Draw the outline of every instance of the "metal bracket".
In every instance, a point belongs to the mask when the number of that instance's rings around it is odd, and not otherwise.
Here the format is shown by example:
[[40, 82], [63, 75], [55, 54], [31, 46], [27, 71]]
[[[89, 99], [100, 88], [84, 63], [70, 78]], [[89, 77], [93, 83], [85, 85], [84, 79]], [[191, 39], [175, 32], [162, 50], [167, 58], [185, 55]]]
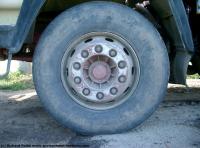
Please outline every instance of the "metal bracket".
[[3, 79], [4, 78], [9, 74], [10, 70], [11, 63], [12, 57], [12, 53], [9, 52], [8, 54], [8, 58], [6, 72], [4, 74], [0, 75], [0, 79]]

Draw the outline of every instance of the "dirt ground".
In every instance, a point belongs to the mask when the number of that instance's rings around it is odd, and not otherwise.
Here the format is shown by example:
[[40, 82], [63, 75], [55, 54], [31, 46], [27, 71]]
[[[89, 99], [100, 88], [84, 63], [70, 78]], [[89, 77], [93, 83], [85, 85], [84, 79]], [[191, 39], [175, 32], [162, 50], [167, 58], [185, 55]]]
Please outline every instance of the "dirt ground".
[[[66, 145], [84, 145], [92, 147], [121, 147], [125, 148], [134, 147], [158, 147], [169, 148], [173, 147], [182, 148], [196, 147], [200, 148], [200, 80], [187, 80], [190, 88], [188, 89], [183, 86], [175, 85], [169, 85], [168, 92], [165, 101], [161, 104], [159, 109], [145, 122], [137, 128], [122, 134], [94, 136], [81, 136], [70, 130], [61, 126], [45, 112], [34, 90], [29, 90], [16, 92], [0, 91], [0, 147], [10, 147], [21, 143], [21, 147], [28, 147], [38, 144], [38, 146], [52, 144], [56, 147], [56, 145], [66, 147]], [[52, 148], [52, 145], [48, 146]]]

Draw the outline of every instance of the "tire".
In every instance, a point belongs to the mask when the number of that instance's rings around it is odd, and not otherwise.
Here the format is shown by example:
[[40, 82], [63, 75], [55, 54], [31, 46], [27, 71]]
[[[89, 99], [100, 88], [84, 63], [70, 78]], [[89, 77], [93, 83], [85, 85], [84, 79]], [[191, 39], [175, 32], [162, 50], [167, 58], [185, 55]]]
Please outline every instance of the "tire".
[[[139, 125], [153, 113], [164, 98], [168, 82], [169, 74], [169, 63], [167, 50], [159, 34], [150, 22], [138, 13], [131, 9], [123, 5], [110, 2], [89, 2], [74, 7], [60, 14], [47, 28], [43, 34], [38, 44], [34, 55], [33, 72], [33, 76], [36, 90], [44, 106], [51, 115], [61, 124], [79, 133], [86, 135], [120, 133], [131, 129]], [[76, 39], [80, 38], [86, 34], [95, 32], [105, 32], [114, 34], [128, 42], [135, 51], [129, 51], [134, 53], [138, 60], [139, 66], [138, 79], [131, 82], [135, 84], [134, 88], [131, 87], [126, 99], [115, 105], [108, 108], [92, 108], [93, 102], [90, 107], [85, 106], [75, 100], [71, 95], [66, 89], [63, 78], [62, 70], [63, 60], [67, 51], [71, 45]]]

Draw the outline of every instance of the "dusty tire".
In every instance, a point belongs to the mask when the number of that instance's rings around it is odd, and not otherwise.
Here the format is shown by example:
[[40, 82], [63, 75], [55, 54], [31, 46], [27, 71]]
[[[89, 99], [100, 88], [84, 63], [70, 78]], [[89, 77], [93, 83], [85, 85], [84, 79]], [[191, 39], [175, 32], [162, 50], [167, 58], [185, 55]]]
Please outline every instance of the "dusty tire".
[[[64, 12], [55, 19], [47, 28], [43, 34], [39, 42], [34, 55], [33, 74], [35, 86], [38, 94], [43, 104], [50, 114], [65, 126], [83, 134], [103, 134], [123, 132], [135, 127], [140, 124], [152, 114], [158, 106], [164, 97], [167, 86], [169, 73], [169, 66], [167, 50], [159, 34], [153, 26], [142, 16], [133, 10], [125, 6], [119, 4], [108, 2], [88, 2], [74, 7]], [[62, 79], [62, 60], [71, 43], [78, 38], [90, 32], [107, 32], [112, 33], [124, 39], [134, 48], [134, 52], [138, 58], [140, 71], [138, 82], [134, 90], [124, 102], [111, 108], [107, 109], [97, 110], [86, 107], [74, 101], [65, 88]]]

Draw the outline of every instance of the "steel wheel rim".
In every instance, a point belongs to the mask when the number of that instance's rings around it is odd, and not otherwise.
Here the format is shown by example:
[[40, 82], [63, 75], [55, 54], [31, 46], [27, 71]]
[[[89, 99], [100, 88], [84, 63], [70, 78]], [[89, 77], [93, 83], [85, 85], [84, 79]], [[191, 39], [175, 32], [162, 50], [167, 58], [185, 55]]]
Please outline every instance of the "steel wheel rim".
[[112, 108], [117, 106], [121, 104], [127, 100], [132, 95], [135, 90], [137, 86], [139, 81], [140, 71], [139, 61], [137, 56], [134, 50], [127, 41], [118, 35], [112, 33], [104, 32], [93, 32], [84, 35], [73, 42], [67, 49], [63, 57], [61, 67], [61, 76], [63, 85], [65, 89], [72, 99], [76, 102], [82, 106], [90, 109], [99, 110], [103, 110]]

